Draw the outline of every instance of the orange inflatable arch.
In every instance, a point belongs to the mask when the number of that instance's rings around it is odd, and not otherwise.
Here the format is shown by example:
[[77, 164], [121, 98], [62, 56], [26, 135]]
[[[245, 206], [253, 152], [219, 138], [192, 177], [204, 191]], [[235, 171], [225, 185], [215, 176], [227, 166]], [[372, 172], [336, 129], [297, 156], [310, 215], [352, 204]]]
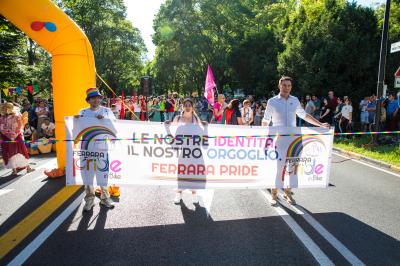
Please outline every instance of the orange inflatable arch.
[[[77, 114], [79, 110], [87, 105], [85, 101], [85, 93], [87, 88], [96, 87], [95, 67], [94, 58], [91, 45], [87, 37], [77, 24], [50, 0], [0, 0], [0, 13], [27, 35], [41, 46], [52, 55], [52, 76], [56, 133], [56, 138], [61, 140], [66, 138], [64, 121], [64, 117]], [[66, 146], [65, 142], [57, 142], [57, 160], [59, 168], [64, 168], [66, 161]]]

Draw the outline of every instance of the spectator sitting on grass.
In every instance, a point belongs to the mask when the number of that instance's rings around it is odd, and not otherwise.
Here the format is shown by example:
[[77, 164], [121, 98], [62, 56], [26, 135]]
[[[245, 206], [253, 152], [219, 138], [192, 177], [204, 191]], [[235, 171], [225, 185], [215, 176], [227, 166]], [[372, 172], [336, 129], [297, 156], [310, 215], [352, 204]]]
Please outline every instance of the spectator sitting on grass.
[[41, 128], [42, 128], [43, 136], [47, 138], [54, 138], [55, 134], [55, 127], [54, 123], [50, 122], [50, 120], [49, 118], [45, 118]]

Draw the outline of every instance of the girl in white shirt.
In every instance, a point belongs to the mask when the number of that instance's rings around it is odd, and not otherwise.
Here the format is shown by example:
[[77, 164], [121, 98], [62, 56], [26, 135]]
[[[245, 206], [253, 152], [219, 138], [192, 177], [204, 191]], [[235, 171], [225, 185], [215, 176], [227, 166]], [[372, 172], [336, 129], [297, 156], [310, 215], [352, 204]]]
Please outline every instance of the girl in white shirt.
[[347, 133], [351, 132], [352, 124], [352, 115], [353, 109], [351, 104], [351, 100], [348, 98], [346, 98], [345, 101], [345, 107], [344, 105], [341, 111], [338, 115], [341, 114], [341, 117], [339, 123], [339, 127], [341, 132], [344, 133], [346, 132]]
[[240, 109], [243, 123], [243, 125], [250, 126], [254, 119], [253, 112], [253, 111], [250, 106], [250, 101], [246, 99], [243, 103], [243, 108]]
[[[195, 112], [194, 109], [194, 102], [190, 99], [185, 99], [183, 102], [183, 110], [182, 114], [175, 117], [172, 123], [175, 124], [181, 123], [188, 124], [207, 124], [207, 122], [202, 122]], [[173, 201], [175, 204], [179, 204], [181, 202], [183, 189], [177, 189], [175, 197]], [[190, 190], [192, 191], [193, 199], [193, 203], [197, 204], [199, 201], [197, 195], [196, 190]], [[165, 123], [169, 123], [171, 122], [167, 122]]]

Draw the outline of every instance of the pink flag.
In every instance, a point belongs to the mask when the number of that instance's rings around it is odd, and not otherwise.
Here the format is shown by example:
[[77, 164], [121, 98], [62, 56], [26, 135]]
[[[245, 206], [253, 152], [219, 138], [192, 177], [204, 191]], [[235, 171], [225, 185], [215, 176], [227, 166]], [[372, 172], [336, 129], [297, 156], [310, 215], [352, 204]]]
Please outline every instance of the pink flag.
[[211, 106], [215, 105], [214, 104], [214, 89], [216, 86], [214, 79], [214, 77], [210, 66], [208, 64], [207, 77], [206, 75], [205, 90], [204, 97], [205, 97]]

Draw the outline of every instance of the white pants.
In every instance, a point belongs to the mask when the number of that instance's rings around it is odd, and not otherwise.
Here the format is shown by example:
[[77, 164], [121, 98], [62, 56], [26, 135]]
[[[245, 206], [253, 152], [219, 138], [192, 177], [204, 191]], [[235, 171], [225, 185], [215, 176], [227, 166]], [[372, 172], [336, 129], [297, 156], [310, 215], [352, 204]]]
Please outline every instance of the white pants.
[[[85, 201], [94, 201], [95, 197], [95, 193], [94, 186], [89, 185], [86, 185], [85, 188], [86, 195], [85, 197]], [[101, 194], [100, 199], [105, 199], [110, 198], [109, 192], [108, 191], [108, 187], [106, 186], [101, 186]]]

